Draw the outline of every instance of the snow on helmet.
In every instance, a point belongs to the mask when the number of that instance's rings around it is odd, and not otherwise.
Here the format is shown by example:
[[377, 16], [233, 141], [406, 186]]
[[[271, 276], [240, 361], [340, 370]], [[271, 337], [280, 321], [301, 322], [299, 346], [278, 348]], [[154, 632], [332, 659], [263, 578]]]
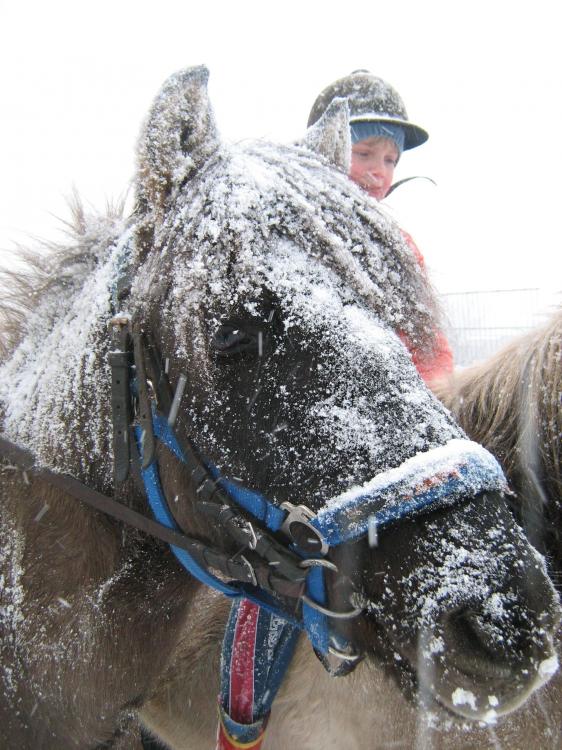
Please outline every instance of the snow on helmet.
[[332, 100], [337, 97], [347, 98], [350, 110], [350, 125], [359, 122], [386, 122], [402, 126], [404, 133], [404, 150], [410, 149], [420, 145], [428, 139], [428, 134], [425, 130], [409, 121], [405, 106], [398, 92], [388, 83], [365, 70], [356, 70], [349, 75], [337, 80], [324, 89], [319, 95], [314, 103], [309, 116], [308, 127], [314, 124], [322, 115]]

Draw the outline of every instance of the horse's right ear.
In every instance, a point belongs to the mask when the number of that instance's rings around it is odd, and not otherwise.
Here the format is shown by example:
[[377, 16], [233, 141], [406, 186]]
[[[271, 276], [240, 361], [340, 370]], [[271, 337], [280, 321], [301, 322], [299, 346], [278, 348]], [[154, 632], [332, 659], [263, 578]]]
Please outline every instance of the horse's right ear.
[[183, 70], [171, 76], [164, 84], [153, 104], [141, 133], [138, 145], [137, 198], [140, 211], [160, 213], [174, 187], [189, 179], [218, 148], [220, 141], [207, 91], [209, 73], [206, 67], [200, 66]]
[[311, 151], [318, 153], [325, 157], [339, 169], [347, 174], [349, 172], [351, 157], [351, 142], [349, 120], [349, 108], [346, 98], [334, 98], [320, 119], [308, 129], [304, 138], [299, 144]]

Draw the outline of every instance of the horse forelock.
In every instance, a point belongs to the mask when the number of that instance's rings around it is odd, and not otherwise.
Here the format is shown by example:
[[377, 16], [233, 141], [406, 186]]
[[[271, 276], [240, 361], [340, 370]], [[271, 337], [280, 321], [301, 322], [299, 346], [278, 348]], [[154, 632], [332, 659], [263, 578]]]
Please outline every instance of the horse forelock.
[[157, 280], [165, 276], [172, 285], [166, 290], [177, 309], [178, 300], [193, 311], [205, 300], [219, 299], [223, 309], [259, 297], [264, 287], [271, 283], [271, 261], [291, 244], [313, 264], [327, 268], [339, 280], [342, 294], [359, 301], [391, 329], [403, 331], [418, 349], [431, 350], [438, 325], [438, 313], [434, 295], [427, 280], [393, 220], [343, 174], [303, 148], [274, 146], [266, 143], [247, 143], [222, 148], [212, 161], [172, 196], [167, 214], [154, 233], [154, 243], [145, 266], [142, 298], [157, 298], [163, 291]]

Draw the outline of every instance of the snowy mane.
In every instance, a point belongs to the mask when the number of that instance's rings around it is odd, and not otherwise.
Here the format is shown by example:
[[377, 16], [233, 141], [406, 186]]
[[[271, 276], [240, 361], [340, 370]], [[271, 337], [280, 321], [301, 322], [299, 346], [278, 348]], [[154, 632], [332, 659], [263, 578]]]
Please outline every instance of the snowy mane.
[[[4, 421], [4, 431], [19, 443], [31, 447], [40, 463], [89, 476], [91, 456], [108, 454], [110, 442], [109, 397], [106, 332], [111, 313], [111, 290], [118, 276], [118, 238], [124, 223], [114, 216], [75, 222], [74, 235], [66, 246], [52, 247], [49, 255], [26, 253], [27, 269], [8, 278], [12, 284], [3, 310], [6, 321], [4, 343], [9, 355], [0, 368], [0, 414]], [[76, 449], [76, 434], [80, 431], [87, 414], [90, 418], [84, 436], [85, 444], [79, 453]], [[106, 487], [110, 482], [110, 467], [106, 465], [104, 471]]]
[[[54, 314], [60, 315], [61, 304], [70, 301], [125, 229], [122, 205], [109, 206], [105, 215], [87, 214], [79, 198], [75, 196], [70, 204], [70, 219], [65, 224], [66, 242], [38, 242], [34, 248], [17, 247], [18, 265], [16, 269], [0, 269], [0, 354], [4, 361], [27, 334], [40, 324], [46, 326], [53, 322], [47, 308]], [[39, 304], [41, 308], [41, 314], [37, 316]]]

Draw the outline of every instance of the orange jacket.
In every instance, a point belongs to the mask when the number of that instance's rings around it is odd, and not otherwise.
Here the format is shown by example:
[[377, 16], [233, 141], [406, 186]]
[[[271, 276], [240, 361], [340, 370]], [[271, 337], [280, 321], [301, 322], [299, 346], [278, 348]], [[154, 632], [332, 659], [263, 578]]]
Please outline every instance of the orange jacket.
[[[430, 384], [431, 382], [451, 374], [453, 370], [453, 355], [445, 334], [441, 331], [436, 331], [436, 345], [433, 351], [430, 355], [422, 353], [416, 350], [404, 333], [399, 332], [399, 336], [410, 352], [413, 362], [425, 383]], [[425, 262], [423, 256], [411, 236], [403, 230], [401, 230], [404, 238], [417, 259], [421, 268], [425, 271]]]

